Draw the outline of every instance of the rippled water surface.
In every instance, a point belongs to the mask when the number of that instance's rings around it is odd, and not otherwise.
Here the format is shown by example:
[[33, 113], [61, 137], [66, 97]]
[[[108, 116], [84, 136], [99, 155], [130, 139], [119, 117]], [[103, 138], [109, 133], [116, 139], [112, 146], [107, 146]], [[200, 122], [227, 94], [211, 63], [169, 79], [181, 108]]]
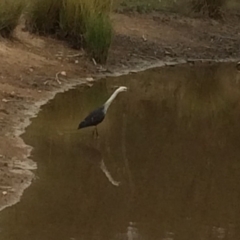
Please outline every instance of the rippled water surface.
[[[23, 137], [28, 144], [35, 147], [32, 158], [38, 163], [37, 178], [25, 192], [20, 203], [8, 208], [0, 213], [0, 240], [126, 240], [213, 240], [217, 239], [236, 240], [240, 238], [240, 73], [230, 64], [200, 64], [196, 66], [180, 66], [149, 70], [141, 73], [115, 78], [102, 79], [91, 88], [81, 87], [56, 96], [56, 98], [43, 107], [39, 115], [28, 128]], [[104, 121], [98, 127], [100, 139], [92, 139], [92, 128], [76, 130], [80, 121], [92, 110], [106, 101], [116, 87], [122, 85], [127, 86], [130, 91], [119, 94], [111, 106]]]

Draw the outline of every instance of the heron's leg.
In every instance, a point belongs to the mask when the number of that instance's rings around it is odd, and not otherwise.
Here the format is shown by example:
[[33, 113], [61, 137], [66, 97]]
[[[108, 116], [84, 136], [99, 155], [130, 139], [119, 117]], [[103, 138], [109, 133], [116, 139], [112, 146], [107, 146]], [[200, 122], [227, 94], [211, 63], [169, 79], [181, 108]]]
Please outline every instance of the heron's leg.
[[97, 139], [99, 137], [98, 130], [97, 131], [97, 126], [95, 126]]
[[93, 131], [92, 134], [93, 138], [95, 138], [96, 132], [96, 126], [95, 126]]
[[92, 134], [93, 138], [95, 138], [95, 134], [97, 139], [98, 137], [98, 135], [97, 126], [95, 126]]

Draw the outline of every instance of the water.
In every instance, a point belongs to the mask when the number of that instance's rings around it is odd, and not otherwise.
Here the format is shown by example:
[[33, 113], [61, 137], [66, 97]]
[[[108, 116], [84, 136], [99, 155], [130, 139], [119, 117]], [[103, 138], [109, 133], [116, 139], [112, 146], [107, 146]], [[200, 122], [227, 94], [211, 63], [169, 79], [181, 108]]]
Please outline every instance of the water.
[[[240, 81], [240, 73], [230, 64], [200, 64], [194, 67], [182, 66], [150, 70], [142, 73], [116, 78], [103, 79], [90, 88], [81, 87], [62, 94], [58, 94], [55, 99], [45, 106], [23, 136], [26, 142], [35, 147], [32, 158], [38, 163], [37, 179], [25, 192], [20, 203], [1, 212], [0, 217], [0, 240], [165, 240], [213, 240], [218, 239], [235, 240], [240, 238]], [[80, 120], [90, 111], [105, 101], [118, 85], [124, 85], [130, 88], [128, 92], [120, 93], [109, 109], [107, 116], [98, 129], [100, 136], [97, 140], [92, 138], [92, 128], [76, 131]]]

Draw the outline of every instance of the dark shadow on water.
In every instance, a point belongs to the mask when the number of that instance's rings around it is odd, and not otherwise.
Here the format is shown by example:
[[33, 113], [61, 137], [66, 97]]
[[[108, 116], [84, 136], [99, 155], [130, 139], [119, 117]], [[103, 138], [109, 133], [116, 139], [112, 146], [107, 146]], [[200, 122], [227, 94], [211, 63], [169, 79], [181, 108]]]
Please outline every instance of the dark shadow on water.
[[[69, 239], [84, 240], [114, 240], [118, 239], [159, 240], [213, 240], [217, 239], [234, 240], [240, 238], [240, 124], [240, 75], [231, 64], [209, 65], [199, 64], [193, 68], [184, 65], [172, 68], [155, 69], [123, 77], [103, 79], [87, 90], [82, 87], [62, 94], [58, 94], [55, 99], [45, 106], [23, 136], [26, 142], [34, 147], [33, 158], [38, 164], [37, 174], [38, 178], [25, 192], [20, 203], [3, 211], [0, 218], [0, 240], [65, 240]], [[98, 128], [100, 136], [98, 140], [92, 139], [92, 128], [76, 130], [79, 122], [94, 108], [104, 103], [117, 85], [126, 85], [130, 90], [126, 93], [120, 93], [110, 108], [106, 118]]]

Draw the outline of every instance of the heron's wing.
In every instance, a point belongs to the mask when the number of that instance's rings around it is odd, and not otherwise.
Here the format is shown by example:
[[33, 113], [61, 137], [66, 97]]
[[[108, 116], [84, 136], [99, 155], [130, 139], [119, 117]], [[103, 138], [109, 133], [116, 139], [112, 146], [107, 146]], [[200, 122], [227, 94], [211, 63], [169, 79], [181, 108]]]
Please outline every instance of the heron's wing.
[[94, 125], [98, 124], [103, 121], [103, 120], [105, 116], [104, 111], [103, 113], [103, 109], [102, 107], [100, 108], [95, 110], [88, 115], [84, 120], [85, 121], [87, 125]]

